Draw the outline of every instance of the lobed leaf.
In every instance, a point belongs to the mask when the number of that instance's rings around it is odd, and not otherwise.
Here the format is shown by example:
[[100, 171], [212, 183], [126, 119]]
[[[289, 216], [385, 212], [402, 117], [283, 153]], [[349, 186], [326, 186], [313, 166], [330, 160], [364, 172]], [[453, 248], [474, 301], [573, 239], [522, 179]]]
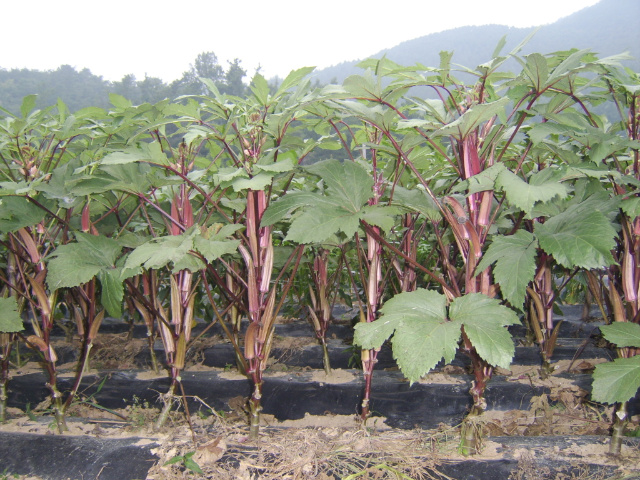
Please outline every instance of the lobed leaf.
[[204, 256], [208, 262], [212, 262], [224, 255], [228, 254], [232, 254], [236, 252], [240, 242], [239, 240], [219, 240], [207, 239], [201, 236], [194, 237], [194, 249]]
[[52, 291], [61, 288], [68, 288], [78, 286], [88, 282], [98, 275], [102, 270], [115, 267], [116, 259], [123, 248], [118, 241], [104, 236], [96, 236], [78, 232], [76, 236], [77, 242], [58, 246], [54, 252], [49, 256], [47, 276], [47, 282]]
[[619, 358], [614, 361], [597, 365], [593, 373], [592, 394], [592, 399], [598, 402], [610, 404], [627, 401], [634, 397], [640, 387], [640, 354], [630, 358]]
[[439, 221], [441, 218], [440, 210], [432, 198], [423, 190], [419, 188], [410, 189], [406, 189], [400, 186], [396, 186], [393, 199], [393, 204], [406, 208], [419, 213], [423, 215], [431, 221]]
[[439, 293], [422, 289], [416, 291], [400, 293], [386, 302], [381, 310], [382, 316], [372, 323], [359, 323], [355, 328], [354, 343], [366, 348], [378, 348], [393, 335], [392, 345], [394, 357], [405, 376], [412, 382], [416, 381], [427, 373], [443, 358], [449, 363], [454, 357], [460, 335], [460, 326], [448, 321], [446, 317], [446, 298]]
[[480, 273], [494, 263], [493, 275], [500, 287], [503, 297], [515, 308], [522, 310], [526, 294], [526, 288], [533, 279], [536, 268], [536, 254], [538, 243], [532, 234], [524, 230], [518, 230], [514, 235], [506, 236], [497, 236], [487, 250], [476, 269], [476, 273]]
[[388, 232], [393, 228], [396, 223], [395, 218], [400, 212], [398, 208], [384, 205], [378, 205], [374, 206], [364, 206], [362, 212], [361, 219], [372, 225], [380, 227], [383, 231]]
[[469, 194], [477, 193], [477, 192], [494, 190], [497, 178], [500, 173], [506, 169], [502, 163], [498, 163], [470, 177], [464, 182]]
[[557, 196], [563, 198], [567, 196], [568, 192], [568, 188], [556, 178], [545, 173], [544, 181], [536, 180], [536, 175], [542, 176], [543, 171], [533, 175], [528, 183], [518, 176], [513, 173], [509, 170], [502, 170], [497, 177], [496, 182], [496, 186], [504, 191], [509, 202], [513, 205], [526, 213], [530, 212], [536, 202], [547, 202]]
[[567, 268], [581, 267], [588, 269], [600, 268], [609, 265], [614, 261], [611, 252], [615, 245], [616, 231], [611, 222], [602, 212], [595, 210], [586, 211], [578, 205], [573, 206], [561, 213], [548, 219], [544, 224], [537, 225], [536, 234], [541, 248], [553, 256], [558, 263]]
[[157, 269], [179, 261], [193, 248], [193, 229], [189, 233], [185, 233], [181, 235], [171, 235], [162, 237], [158, 237], [146, 242], [133, 250], [127, 257], [124, 268], [131, 271], [133, 275], [138, 267], [143, 267], [146, 269]]
[[360, 346], [364, 349], [371, 349], [380, 348], [384, 342], [388, 340], [394, 333], [401, 319], [397, 318], [381, 318], [373, 322], [361, 322], [355, 325], [354, 330], [354, 336], [353, 343]]
[[279, 87], [275, 95], [276, 98], [281, 96], [288, 90], [292, 88], [297, 86], [303, 79], [313, 72], [316, 67], [303, 67], [296, 70], [291, 71], [287, 76], [282, 82]]
[[513, 310], [503, 305], [497, 300], [479, 293], [472, 293], [455, 299], [451, 304], [449, 312], [452, 321], [463, 325], [467, 336], [482, 358], [492, 365], [508, 368], [515, 353], [515, 347], [510, 334], [505, 327], [519, 323], [518, 317]]
[[266, 226], [273, 225], [287, 216], [297, 209], [300, 208], [313, 206], [322, 201], [323, 196], [310, 192], [299, 191], [297, 192], [291, 192], [286, 194], [282, 197], [270, 204], [263, 214], [261, 221], [261, 225]]
[[461, 335], [460, 326], [442, 319], [438, 320], [433, 318], [416, 316], [406, 316], [396, 329], [392, 342], [393, 356], [402, 372], [411, 383], [417, 381], [437, 365], [443, 358], [446, 363], [451, 362], [454, 358], [457, 345]]
[[473, 130], [483, 123], [495, 116], [504, 113], [506, 106], [510, 101], [507, 96], [493, 102], [478, 104], [473, 106], [457, 119], [443, 127], [434, 133], [435, 136], [442, 135], [451, 135], [458, 139], [463, 139]]
[[630, 347], [640, 348], [640, 325], [635, 323], [627, 322], [614, 322], [614, 323], [600, 327], [600, 330], [606, 340], [614, 344], [619, 348]]
[[19, 196], [5, 196], [0, 199], [0, 232], [5, 233], [14, 232], [22, 228], [36, 225], [44, 219], [46, 214], [45, 210], [35, 205], [25, 197]]
[[229, 182], [235, 192], [249, 189], [254, 190], [262, 190], [271, 183], [272, 180], [275, 175], [275, 172], [270, 172], [262, 171], [250, 178], [244, 178], [241, 176], [235, 178]]
[[488, 318], [484, 318], [483, 321], [464, 324], [464, 330], [480, 357], [491, 365], [497, 366], [508, 369], [515, 353], [515, 348], [512, 337], [508, 330], [502, 326]]
[[373, 181], [368, 172], [361, 166], [354, 162], [347, 162], [341, 163], [336, 160], [332, 159], [316, 163], [306, 168], [307, 171], [322, 178], [327, 186], [327, 196], [332, 197], [334, 203], [344, 205], [344, 208], [354, 212], [358, 212], [372, 195]]
[[328, 205], [321, 208], [309, 209], [293, 221], [285, 239], [286, 240], [305, 244], [312, 243], [321, 243], [331, 236], [341, 231], [349, 238], [353, 236], [358, 229], [361, 216], [359, 212], [354, 213], [341, 207]]

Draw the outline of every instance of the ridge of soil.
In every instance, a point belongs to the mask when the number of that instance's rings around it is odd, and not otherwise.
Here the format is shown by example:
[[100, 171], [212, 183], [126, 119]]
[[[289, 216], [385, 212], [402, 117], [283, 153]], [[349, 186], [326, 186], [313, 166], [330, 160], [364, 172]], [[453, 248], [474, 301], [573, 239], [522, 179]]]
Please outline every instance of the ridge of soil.
[[[265, 374], [262, 425], [259, 441], [252, 441], [248, 434], [246, 401], [251, 384], [233, 369], [233, 351], [217, 337], [202, 337], [189, 348], [189, 364], [182, 373], [193, 432], [178, 404], [165, 427], [155, 432], [151, 426], [159, 413], [161, 394], [168, 389], [167, 373], [141, 369], [149, 355], [147, 340], [139, 338], [127, 339], [127, 332], [99, 333], [78, 399], [73, 404], [68, 416], [69, 433], [54, 435], [45, 377], [38, 362], [30, 361], [13, 370], [9, 390], [9, 421], [0, 427], [0, 471], [28, 480], [77, 478], [169, 480], [186, 478], [207, 479], [394, 479], [575, 480], [640, 479], [640, 438], [626, 437], [620, 458], [607, 454], [613, 408], [589, 402], [590, 373], [598, 363], [609, 360], [610, 353], [589, 336], [598, 325], [567, 321], [560, 330], [571, 337], [559, 338], [553, 374], [541, 379], [537, 347], [518, 346], [511, 369], [497, 369], [487, 389], [488, 410], [474, 422], [486, 434], [480, 453], [467, 458], [459, 454], [460, 424], [471, 402], [468, 393], [472, 381], [466, 361], [458, 357], [451, 365], [442, 365], [411, 386], [398, 369], [387, 346], [381, 353], [379, 369], [374, 374], [372, 400], [374, 415], [364, 424], [355, 416], [363, 386], [361, 370], [336, 367], [329, 376], [322, 369], [318, 345], [305, 324], [279, 325], [274, 345], [274, 358]], [[69, 390], [73, 375], [73, 348], [61, 340], [54, 345], [61, 362], [59, 376], [61, 390]], [[349, 325], [335, 325], [329, 351], [345, 368], [354, 355], [344, 337]], [[640, 396], [630, 402], [631, 421], [627, 433], [640, 432]], [[67, 455], [66, 451], [86, 453], [82, 459]], [[190, 459], [203, 473], [194, 473]], [[45, 452], [56, 452], [57, 458], [49, 458]]]

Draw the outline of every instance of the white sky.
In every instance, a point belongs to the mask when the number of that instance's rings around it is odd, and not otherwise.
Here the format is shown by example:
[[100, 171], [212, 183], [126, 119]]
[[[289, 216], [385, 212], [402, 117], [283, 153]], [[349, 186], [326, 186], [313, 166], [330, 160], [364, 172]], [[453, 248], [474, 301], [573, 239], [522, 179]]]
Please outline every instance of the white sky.
[[305, 66], [325, 67], [345, 61], [362, 59], [407, 40], [440, 31], [465, 25], [501, 24], [524, 27], [547, 24], [595, 3], [599, 0], [399, 0], [172, 0], [0, 0], [0, 68], [55, 69], [64, 63], [79, 69], [86, 68], [108, 80], [120, 80], [125, 74], [132, 73], [140, 80], [146, 75], [162, 78], [166, 83], [179, 78], [201, 52], [214, 51], [225, 70], [228, 60], [239, 59], [250, 77], [260, 65], [264, 77], [285, 76], [291, 70]]

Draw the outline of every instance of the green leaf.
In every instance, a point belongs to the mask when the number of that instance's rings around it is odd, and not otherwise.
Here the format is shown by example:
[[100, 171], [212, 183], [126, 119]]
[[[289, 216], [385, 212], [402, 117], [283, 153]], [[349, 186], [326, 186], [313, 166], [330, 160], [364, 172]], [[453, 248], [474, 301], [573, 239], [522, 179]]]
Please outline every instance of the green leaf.
[[446, 297], [436, 292], [424, 289], [419, 289], [414, 292], [407, 292], [399, 294], [387, 301], [381, 309], [381, 314], [393, 317], [397, 315], [404, 316], [416, 315], [443, 321], [446, 317]]
[[264, 77], [257, 72], [252, 79], [250, 88], [260, 105], [266, 105], [268, 101], [269, 97], [269, 93], [270, 89], [268, 84]]
[[194, 454], [194, 452], [191, 452], [184, 455], [184, 466], [195, 473], [204, 474], [199, 465], [191, 458]]
[[414, 188], [410, 190], [399, 186], [396, 187], [393, 199], [393, 204], [406, 208], [421, 214], [432, 221], [437, 221], [441, 219], [441, 214], [439, 208], [430, 196], [421, 188]]
[[503, 305], [497, 300], [478, 293], [472, 293], [455, 299], [451, 304], [449, 314], [452, 322], [461, 323], [464, 327], [466, 334], [480, 356], [491, 365], [508, 368], [515, 352], [515, 347], [511, 335], [505, 327], [519, 323], [518, 318], [514, 311]]
[[204, 256], [208, 262], [212, 262], [224, 255], [228, 254], [232, 254], [236, 252], [240, 242], [239, 240], [219, 240], [207, 239], [201, 236], [196, 236], [194, 239], [194, 249]]
[[393, 216], [399, 212], [393, 207], [378, 210], [364, 206], [372, 194], [373, 182], [365, 168], [354, 162], [341, 163], [336, 160], [328, 160], [314, 164], [305, 169], [310, 173], [321, 177], [326, 188], [324, 195], [308, 192], [293, 192], [274, 202], [265, 212], [263, 219], [263, 225], [270, 225], [282, 219], [298, 208], [304, 208], [303, 213], [293, 218], [286, 240], [302, 243], [321, 243], [342, 231], [350, 239], [358, 229], [360, 220], [367, 216], [370, 223], [389, 230], [393, 224]]
[[114, 267], [118, 255], [121, 251], [122, 247], [116, 240], [106, 237], [90, 235], [79, 232], [75, 235], [77, 242], [58, 246], [49, 257], [47, 277], [47, 282], [52, 291], [61, 288], [68, 288], [78, 286], [88, 282], [105, 269]]
[[238, 177], [232, 180], [231, 180], [230, 184], [233, 188], [235, 192], [249, 189], [254, 190], [263, 190], [266, 186], [270, 184], [275, 174], [270, 172], [260, 172], [251, 178], [246, 178]]
[[155, 238], [141, 245], [135, 249], [129, 254], [125, 263], [125, 269], [131, 269], [135, 271], [137, 267], [143, 267], [146, 269], [158, 269], [166, 266], [170, 263], [180, 262], [187, 253], [194, 248], [194, 237], [196, 230], [192, 229], [180, 235], [172, 235]]
[[122, 304], [124, 296], [124, 288], [121, 276], [121, 270], [113, 268], [114, 269], [103, 269], [99, 271], [98, 276], [101, 287], [101, 303], [111, 317], [117, 318], [121, 318], [122, 314]]
[[283, 160], [273, 163], [262, 164], [258, 163], [254, 165], [254, 169], [261, 170], [266, 172], [279, 173], [288, 172], [294, 169], [297, 166], [291, 158], [287, 158]]
[[567, 268], [581, 267], [588, 269], [595, 269], [609, 265], [614, 262], [611, 252], [615, 245], [616, 232], [610, 220], [600, 211], [585, 208], [581, 203], [571, 207], [559, 214], [546, 220], [545, 224], [537, 224], [535, 232], [541, 248], [553, 256], [558, 263]]
[[491, 191], [495, 189], [496, 179], [500, 173], [506, 170], [506, 168], [502, 163], [498, 163], [471, 177], [466, 180], [468, 190], [468, 194], [477, 193], [483, 191]]
[[261, 225], [266, 226], [273, 225], [284, 218], [298, 208], [307, 207], [315, 205], [324, 198], [316, 193], [301, 191], [290, 192], [269, 205], [265, 211], [261, 220]]
[[339, 161], [331, 159], [314, 164], [306, 168], [307, 171], [322, 178], [327, 186], [327, 195], [333, 198], [335, 203], [342, 203], [345, 208], [353, 212], [358, 212], [372, 195], [373, 180], [365, 169], [357, 163], [348, 161], [341, 163]]
[[534, 146], [542, 142], [550, 135], [557, 135], [568, 136], [575, 134], [575, 130], [568, 126], [563, 125], [550, 122], [543, 123], [537, 123], [530, 128], [528, 134]]
[[121, 251], [122, 247], [117, 240], [104, 236], [98, 236], [80, 232], [75, 233], [76, 241], [88, 251], [95, 261], [106, 267], [112, 267]]
[[600, 327], [601, 332], [606, 340], [614, 344], [619, 348], [630, 347], [640, 348], [640, 325], [635, 323], [627, 322], [615, 322], [609, 325], [605, 325]]
[[560, 78], [564, 76], [568, 73], [583, 65], [582, 60], [585, 54], [590, 52], [589, 48], [576, 51], [570, 55], [565, 59], [557, 66], [553, 69], [547, 80], [547, 84], [552, 84]]
[[51, 290], [56, 290], [60, 288], [67, 288], [81, 285], [90, 281], [100, 272], [103, 267], [100, 263], [94, 263], [87, 256], [88, 252], [78, 244], [63, 245], [58, 247], [55, 252], [57, 256], [48, 262], [47, 282]]
[[279, 97], [285, 93], [288, 90], [296, 86], [307, 76], [312, 73], [315, 67], [304, 67], [290, 72], [280, 85], [276, 94], [275, 93], [275, 97]]
[[0, 332], [11, 333], [24, 330], [23, 323], [18, 310], [18, 306], [15, 297], [4, 298], [0, 297]]
[[354, 343], [360, 345], [365, 349], [379, 347], [393, 335], [392, 347], [394, 357], [405, 376], [413, 383], [426, 374], [443, 358], [449, 363], [454, 357], [460, 335], [460, 326], [446, 320], [446, 298], [439, 293], [422, 289], [411, 292], [401, 293], [388, 300], [381, 309], [382, 316], [374, 322], [357, 324], [355, 328]]
[[0, 232], [4, 233], [15, 232], [21, 228], [36, 225], [44, 219], [46, 214], [45, 210], [35, 205], [25, 197], [19, 196], [8, 196], [0, 198]]
[[536, 268], [535, 256], [538, 244], [533, 235], [525, 230], [519, 230], [513, 235], [495, 237], [476, 269], [477, 275], [494, 263], [493, 275], [499, 285], [503, 296], [512, 306], [521, 310], [526, 297], [526, 288], [533, 279]]
[[393, 335], [401, 320], [396, 317], [385, 318], [383, 317], [373, 322], [360, 322], [354, 326], [354, 336], [353, 343], [360, 346], [364, 349], [369, 349], [380, 348], [384, 342], [388, 340]]
[[132, 193], [147, 193], [150, 185], [149, 176], [151, 167], [147, 164], [141, 163], [130, 163], [126, 164], [103, 165], [100, 169], [89, 174], [85, 178], [81, 177], [75, 180], [68, 181], [66, 184], [77, 196], [86, 195], [90, 195], [114, 190]]
[[634, 397], [640, 387], [640, 354], [630, 358], [618, 358], [612, 362], [599, 364], [596, 367], [593, 374], [592, 393], [592, 399], [595, 401], [610, 404], [625, 402]]
[[545, 57], [538, 53], [534, 53], [526, 56], [526, 64], [524, 68], [524, 71], [531, 81], [535, 89], [539, 92], [543, 90], [549, 76], [547, 60]]
[[124, 97], [124, 96], [114, 93], [109, 93], [109, 99], [113, 106], [114, 106], [119, 109], [126, 109], [132, 106], [132, 102]]
[[167, 165], [170, 163], [158, 142], [140, 144], [139, 146], [127, 148], [126, 150], [114, 152], [107, 155], [101, 160], [101, 165], [113, 165], [144, 161], [156, 163], [160, 165]]
[[175, 456], [170, 459], [163, 464], [164, 466], [176, 464], [184, 461], [184, 456], [177, 455], [179, 456]]
[[21, 114], [23, 118], [27, 117], [31, 111], [33, 111], [36, 105], [37, 96], [36, 94], [32, 94], [24, 97], [20, 108]]
[[293, 221], [286, 236], [285, 240], [306, 244], [313, 243], [321, 243], [331, 236], [341, 231], [350, 239], [358, 229], [361, 216], [358, 212], [354, 213], [339, 206], [332, 206], [328, 205], [321, 208], [311, 209], [305, 212]]
[[188, 253], [174, 260], [173, 261], [173, 270], [176, 271], [187, 270], [192, 272], [196, 272], [202, 270], [207, 265], [201, 259], [189, 251]]
[[497, 58], [504, 47], [506, 45], [507, 37], [505, 34], [499, 41], [494, 50], [492, 54], [492, 58]]
[[457, 119], [443, 127], [434, 133], [434, 135], [451, 135], [460, 140], [465, 138], [469, 133], [483, 123], [489, 120], [493, 117], [505, 111], [506, 106], [510, 101], [508, 97], [504, 97], [494, 102], [479, 104], [473, 106]]
[[507, 329], [490, 321], [482, 322], [468, 323], [464, 325], [465, 332], [481, 358], [482, 358], [491, 365], [497, 366], [508, 369], [515, 353], [515, 346], [511, 335]]
[[457, 345], [461, 335], [460, 327], [443, 319], [439, 320], [411, 316], [404, 319], [401, 328], [397, 328], [392, 340], [393, 356], [402, 372], [412, 383], [417, 381], [431, 370], [444, 358], [445, 363], [450, 363], [454, 358]]
[[400, 212], [398, 208], [384, 205], [378, 205], [374, 206], [364, 206], [362, 212], [361, 219], [371, 225], [380, 227], [383, 231], [388, 232], [393, 228], [396, 223], [396, 217]]
[[220, 168], [217, 173], [213, 176], [216, 184], [222, 184], [225, 182], [229, 182], [237, 178], [249, 178], [248, 174], [244, 168], [224, 167], [226, 168]]
[[531, 176], [529, 184], [509, 170], [503, 170], [498, 175], [496, 181], [496, 186], [504, 191], [509, 202], [526, 213], [530, 212], [536, 202], [546, 202], [557, 196], [564, 198], [568, 193], [568, 188], [552, 175], [543, 171]]
[[343, 86], [345, 90], [355, 97], [378, 98], [382, 98], [382, 90], [381, 86], [373, 76], [369, 70], [363, 75], [352, 75], [346, 78], [343, 82]]
[[631, 219], [635, 219], [636, 217], [640, 216], [640, 197], [633, 196], [635, 197], [627, 198], [621, 201], [620, 206], [623, 212], [628, 215]]

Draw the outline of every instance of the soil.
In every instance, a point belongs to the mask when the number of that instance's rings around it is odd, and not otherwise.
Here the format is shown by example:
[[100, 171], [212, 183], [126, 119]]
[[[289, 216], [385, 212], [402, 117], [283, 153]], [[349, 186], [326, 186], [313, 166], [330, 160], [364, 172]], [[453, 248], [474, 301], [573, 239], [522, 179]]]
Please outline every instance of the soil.
[[[222, 344], [218, 337], [204, 339], [192, 348], [191, 362], [182, 375], [191, 415], [188, 423], [181, 407], [172, 413], [166, 426], [155, 432], [152, 425], [159, 412], [159, 392], [166, 390], [166, 375], [140, 369], [138, 358], [146, 347], [146, 340], [127, 341], [124, 333], [99, 334], [91, 366], [100, 372], [89, 372], [82, 394], [69, 411], [69, 432], [54, 435], [52, 419], [44, 388], [20, 394], [21, 378], [31, 385], [42, 370], [34, 361], [12, 370], [9, 421], [0, 427], [0, 478], [65, 480], [78, 478], [167, 480], [172, 479], [396, 479], [585, 479], [640, 479], [640, 445], [637, 438], [627, 437], [620, 457], [608, 455], [608, 436], [613, 414], [612, 408], [588, 402], [589, 372], [607, 356], [576, 355], [557, 361], [552, 375], [542, 380], [536, 365], [515, 365], [509, 370], [498, 370], [487, 394], [489, 409], [475, 421], [485, 434], [479, 454], [467, 458], [458, 452], [461, 419], [468, 403], [469, 374], [464, 363], [443, 366], [411, 387], [393, 366], [375, 373], [373, 407], [379, 413], [364, 424], [355, 416], [362, 379], [359, 370], [335, 369], [331, 374], [286, 362], [315, 344], [313, 337], [278, 337], [274, 349], [291, 354], [277, 357], [267, 373], [260, 440], [249, 439], [245, 404], [249, 383], [229, 365], [223, 368], [206, 365], [207, 351]], [[148, 382], [138, 396], [112, 386]], [[627, 431], [640, 433], [640, 411], [635, 411]], [[73, 363], [61, 365], [61, 382], [70, 381]], [[103, 390], [114, 389], [108, 397], [98, 386], [106, 371], [111, 373]], [[351, 395], [346, 407], [338, 405], [338, 393]], [[207, 394], [219, 380], [225, 391]], [[311, 399], [318, 400], [318, 411], [308, 408]], [[61, 352], [66, 348], [62, 341], [56, 348]], [[24, 399], [32, 398], [28, 410]], [[446, 413], [455, 404], [455, 414]], [[73, 452], [83, 453], [74, 461]], [[426, 416], [433, 407], [433, 417]]]

